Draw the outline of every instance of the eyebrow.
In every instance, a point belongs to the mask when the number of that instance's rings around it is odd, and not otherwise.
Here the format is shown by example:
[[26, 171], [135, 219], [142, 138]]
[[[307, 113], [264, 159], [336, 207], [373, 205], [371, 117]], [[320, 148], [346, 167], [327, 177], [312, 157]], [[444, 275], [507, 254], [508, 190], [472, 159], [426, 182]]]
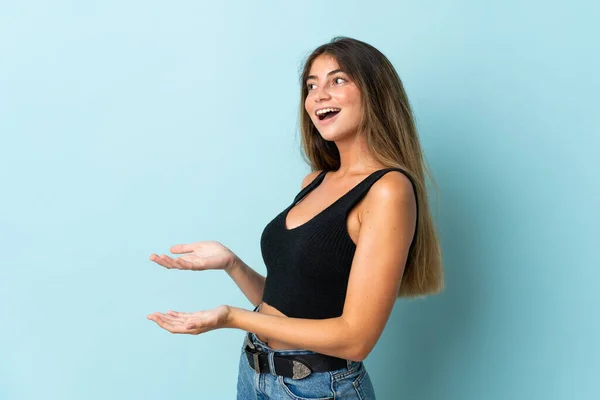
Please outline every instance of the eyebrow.
[[[341, 72], [346, 73], [341, 69], [337, 69], [333, 70], [328, 73], [327, 72], [327, 76], [329, 76], [336, 73]], [[308, 77], [307, 75], [306, 81], [313, 79], [317, 80], [318, 78], [317, 76], [313, 75], [309, 75]]]

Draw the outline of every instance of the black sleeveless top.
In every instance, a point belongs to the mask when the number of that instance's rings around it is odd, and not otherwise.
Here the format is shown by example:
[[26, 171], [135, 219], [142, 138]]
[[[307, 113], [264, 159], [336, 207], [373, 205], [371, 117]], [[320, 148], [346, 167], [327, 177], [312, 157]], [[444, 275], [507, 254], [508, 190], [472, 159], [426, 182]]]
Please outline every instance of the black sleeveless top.
[[[267, 224], [262, 233], [260, 242], [262, 255], [267, 269], [267, 275], [262, 300], [277, 309], [288, 317], [318, 319], [338, 317], [342, 315], [351, 265], [356, 248], [347, 231], [346, 222], [347, 215], [356, 203], [366, 195], [372, 184], [387, 172], [393, 170], [400, 171], [410, 179], [416, 196], [415, 183], [404, 170], [397, 168], [387, 168], [374, 172], [310, 220], [301, 225], [291, 229], [286, 228], [285, 219], [290, 209], [300, 200], [321, 183], [328, 171], [323, 171], [309, 184], [295, 196], [293, 203]], [[411, 250], [415, 240], [414, 235]]]

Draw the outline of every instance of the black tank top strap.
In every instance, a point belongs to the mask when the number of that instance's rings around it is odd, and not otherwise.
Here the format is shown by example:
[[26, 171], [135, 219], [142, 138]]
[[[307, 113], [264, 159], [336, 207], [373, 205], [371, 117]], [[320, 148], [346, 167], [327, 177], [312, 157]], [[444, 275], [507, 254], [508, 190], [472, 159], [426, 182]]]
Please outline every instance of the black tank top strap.
[[[349, 212], [366, 194], [372, 185], [379, 179], [388, 172], [394, 170], [401, 172], [411, 181], [415, 198], [417, 201], [417, 221], [418, 219], [418, 200], [415, 182], [411, 176], [404, 169], [395, 167], [375, 171], [361, 182], [344, 197], [338, 207], [344, 217], [344, 227], [345, 225], [345, 219]], [[417, 233], [417, 227], [415, 227], [413, 238], [409, 250], [410, 251], [413, 247], [415, 245]]]
[[[397, 168], [387, 168], [371, 173], [327, 208], [303, 224], [288, 230], [285, 225], [285, 217], [290, 208], [286, 208], [267, 224], [261, 236], [261, 253], [267, 269], [262, 301], [274, 307], [288, 317], [297, 318], [319, 319], [334, 318], [342, 315], [348, 282], [357, 246], [350, 237], [347, 230], [347, 213], [368, 191], [372, 184], [389, 171], [394, 170], [407, 174], [404, 170]], [[323, 171], [295, 196], [294, 202], [299, 201], [324, 180], [326, 172]]]
[[292, 203], [292, 205], [294, 205], [317, 186], [320, 184], [324, 177], [327, 172], [327, 170], [323, 170], [318, 174], [316, 178], [315, 178], [305, 187], [296, 195]]
[[376, 171], [371, 174], [362, 181], [354, 188], [344, 196], [343, 200], [339, 206], [346, 215], [367, 193], [372, 185], [384, 175], [388, 172], [394, 170], [399, 171], [409, 178], [413, 186], [413, 190], [416, 198], [417, 195], [416, 190], [416, 186], [412, 178], [403, 168], [391, 167]]

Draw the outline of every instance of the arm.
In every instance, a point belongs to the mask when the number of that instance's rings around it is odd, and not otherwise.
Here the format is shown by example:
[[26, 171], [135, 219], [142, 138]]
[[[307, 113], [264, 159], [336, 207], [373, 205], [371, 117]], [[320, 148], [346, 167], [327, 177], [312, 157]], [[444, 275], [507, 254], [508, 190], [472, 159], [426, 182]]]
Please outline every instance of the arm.
[[356, 351], [354, 331], [342, 317], [318, 320], [310, 319], [282, 317], [254, 312], [230, 306], [229, 321], [223, 327], [240, 329], [279, 340], [300, 349], [306, 349], [342, 358], [358, 360], [359, 356]]
[[392, 170], [374, 184], [366, 197], [359, 217], [361, 224], [357, 246], [351, 268], [343, 311], [340, 317], [318, 320], [282, 317], [253, 312], [229, 306], [220, 306], [212, 310], [193, 313], [183, 313], [170, 311], [166, 314], [155, 313], [147, 317], [172, 333], [197, 334], [220, 328], [237, 328], [279, 340], [295, 347], [356, 361], [363, 361], [372, 350], [383, 331], [395, 302], [404, 270], [416, 222], [416, 203], [411, 183], [404, 175]]
[[[343, 313], [340, 317], [320, 320], [281, 317], [256, 313], [231, 306], [229, 317], [224, 327], [241, 329], [282, 341], [296, 347], [351, 360], [359, 361], [364, 360], [374, 347], [384, 329], [396, 299], [405, 265], [416, 222], [416, 203], [411, 183], [402, 173], [392, 171], [375, 183], [366, 199], [361, 216], [361, 225], [357, 247], [351, 269]], [[363, 329], [366, 325], [371, 329]]]

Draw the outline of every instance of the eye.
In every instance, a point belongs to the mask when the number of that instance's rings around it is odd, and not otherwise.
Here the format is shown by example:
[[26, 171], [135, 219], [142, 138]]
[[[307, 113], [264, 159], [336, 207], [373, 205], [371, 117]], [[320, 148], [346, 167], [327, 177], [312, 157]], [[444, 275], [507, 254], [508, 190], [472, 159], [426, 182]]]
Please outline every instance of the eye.
[[[342, 81], [346, 82], [348, 81], [344, 78], [340, 77], [336, 77], [332, 80], [335, 82], [336, 82], [341, 79]], [[315, 84], [309, 83], [306, 86], [308, 91], [309, 91], [313, 88], [310, 87]]]

